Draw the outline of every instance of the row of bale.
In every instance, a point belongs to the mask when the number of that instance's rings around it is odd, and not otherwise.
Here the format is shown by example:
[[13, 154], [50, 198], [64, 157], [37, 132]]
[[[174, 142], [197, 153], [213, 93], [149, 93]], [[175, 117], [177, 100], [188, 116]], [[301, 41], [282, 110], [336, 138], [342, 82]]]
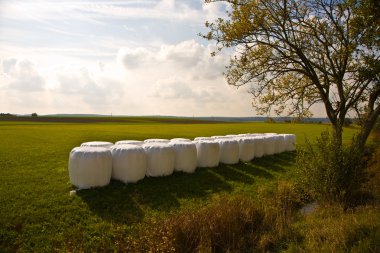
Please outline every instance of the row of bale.
[[76, 187], [81, 189], [108, 185], [111, 178], [126, 183], [136, 182], [146, 177], [157, 177], [171, 175], [175, 170], [193, 174], [197, 167], [217, 167], [219, 163], [228, 164], [235, 164], [240, 161], [247, 162], [263, 156], [276, 154], [288, 151], [294, 151], [296, 138], [294, 134], [283, 134], [267, 133], [265, 134], [245, 134], [205, 137], [198, 137], [193, 140], [183, 138], [167, 139], [148, 139], [143, 141], [131, 140], [118, 141], [114, 144], [110, 142], [96, 141], [82, 143], [80, 147], [76, 147], [70, 152], [69, 163], [69, 175], [71, 183]]

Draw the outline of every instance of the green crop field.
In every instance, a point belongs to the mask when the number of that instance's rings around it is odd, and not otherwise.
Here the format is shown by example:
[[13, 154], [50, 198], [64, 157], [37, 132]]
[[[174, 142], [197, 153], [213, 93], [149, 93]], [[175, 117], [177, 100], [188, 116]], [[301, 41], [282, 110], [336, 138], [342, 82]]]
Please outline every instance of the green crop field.
[[[270, 184], [279, 179], [292, 177], [295, 154], [291, 152], [262, 158], [232, 166], [222, 165], [216, 168], [208, 168], [199, 169], [193, 174], [175, 173], [171, 176], [159, 178], [147, 178], [135, 184], [124, 184], [114, 181], [107, 187], [81, 191], [71, 197], [69, 193], [73, 188], [69, 181], [67, 168], [69, 153], [72, 148], [86, 141], [115, 141], [129, 139], [142, 140], [148, 138], [164, 138], [209, 136], [242, 133], [260, 133], [264, 132], [293, 133], [297, 135], [297, 145], [303, 145], [306, 136], [312, 140], [330, 126], [324, 124], [242, 123], [217, 123], [157, 122], [108, 122], [104, 121], [95, 123], [29, 122], [4, 121], [0, 124], [0, 252], [12, 252], [17, 251], [30, 252], [73, 251], [93, 252], [98, 251], [113, 251], [115, 238], [131, 233], [148, 219], [170, 215], [181, 210], [195, 209], [213, 202], [222, 195], [245, 195], [254, 196], [259, 185]], [[348, 127], [344, 132], [344, 141], [349, 141], [356, 130]]]

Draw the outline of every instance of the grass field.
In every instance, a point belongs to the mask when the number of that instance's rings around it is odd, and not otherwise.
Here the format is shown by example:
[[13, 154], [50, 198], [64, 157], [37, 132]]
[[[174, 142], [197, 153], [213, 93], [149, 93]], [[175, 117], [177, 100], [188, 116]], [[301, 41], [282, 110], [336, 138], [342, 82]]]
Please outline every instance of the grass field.
[[[75, 196], [69, 196], [69, 191], [73, 189], [69, 181], [67, 167], [69, 153], [72, 148], [86, 141], [100, 140], [113, 142], [124, 139], [171, 138], [179, 137], [190, 138], [201, 136], [264, 132], [293, 133], [297, 135], [297, 145], [303, 145], [306, 136], [312, 140], [329, 126], [322, 124], [212, 123], [193, 124], [172, 122], [108, 122], [86, 123], [44, 122], [10, 122], [0, 122], [0, 252], [20, 251], [24, 252], [81, 251], [114, 251], [116, 238], [133, 232], [147, 220], [157, 217], [166, 217], [183, 210], [195, 209], [212, 203], [224, 195], [245, 195], [254, 197], [259, 186], [272, 184], [278, 180], [292, 178], [295, 153], [285, 153], [231, 166], [224, 165], [210, 169], [199, 169], [193, 174], [175, 173], [171, 176], [160, 178], [147, 178], [135, 184], [127, 185], [114, 181], [107, 187], [81, 191]], [[347, 127], [344, 131], [344, 140], [349, 141], [356, 130]]]

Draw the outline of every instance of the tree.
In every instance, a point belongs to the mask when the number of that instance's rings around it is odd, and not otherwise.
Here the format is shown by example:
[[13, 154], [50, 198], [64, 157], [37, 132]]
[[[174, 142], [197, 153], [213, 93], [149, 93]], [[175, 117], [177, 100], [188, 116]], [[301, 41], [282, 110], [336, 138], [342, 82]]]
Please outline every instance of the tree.
[[228, 84], [236, 86], [251, 84], [250, 92], [253, 96], [252, 105], [260, 115], [274, 111], [277, 115], [285, 114], [301, 118], [311, 116], [310, 107], [317, 103], [323, 103], [328, 117], [332, 124], [337, 141], [341, 143], [343, 125], [348, 114], [356, 114], [361, 123], [360, 144], [364, 145], [380, 113], [380, 17], [380, 9], [377, 1], [331, 0], [209, 0], [205, 2], [225, 2], [229, 4], [226, 19], [220, 18], [213, 22], [205, 22], [210, 31], [202, 36], [207, 39], [216, 41], [218, 49], [214, 54], [226, 48], [236, 49], [225, 74]]

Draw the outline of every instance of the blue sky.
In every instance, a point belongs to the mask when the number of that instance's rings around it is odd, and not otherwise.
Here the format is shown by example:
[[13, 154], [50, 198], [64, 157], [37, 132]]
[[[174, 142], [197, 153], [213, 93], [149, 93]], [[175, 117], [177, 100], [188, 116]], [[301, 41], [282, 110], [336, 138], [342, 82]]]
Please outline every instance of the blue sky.
[[222, 74], [230, 56], [225, 52], [213, 57], [209, 55], [215, 48], [215, 44], [204, 40], [197, 34], [206, 31], [204, 25], [206, 20], [213, 20], [224, 15], [226, 7], [223, 3], [204, 4], [201, 0], [178, 0], [70, 1], [0, 0], [0, 112], [22, 113], [36, 112], [42, 114], [65, 113], [87, 113], [125, 115], [166, 115], [189, 116], [251, 116], [256, 115], [251, 106], [250, 96], [247, 92], [248, 87], [237, 89], [227, 85]]

